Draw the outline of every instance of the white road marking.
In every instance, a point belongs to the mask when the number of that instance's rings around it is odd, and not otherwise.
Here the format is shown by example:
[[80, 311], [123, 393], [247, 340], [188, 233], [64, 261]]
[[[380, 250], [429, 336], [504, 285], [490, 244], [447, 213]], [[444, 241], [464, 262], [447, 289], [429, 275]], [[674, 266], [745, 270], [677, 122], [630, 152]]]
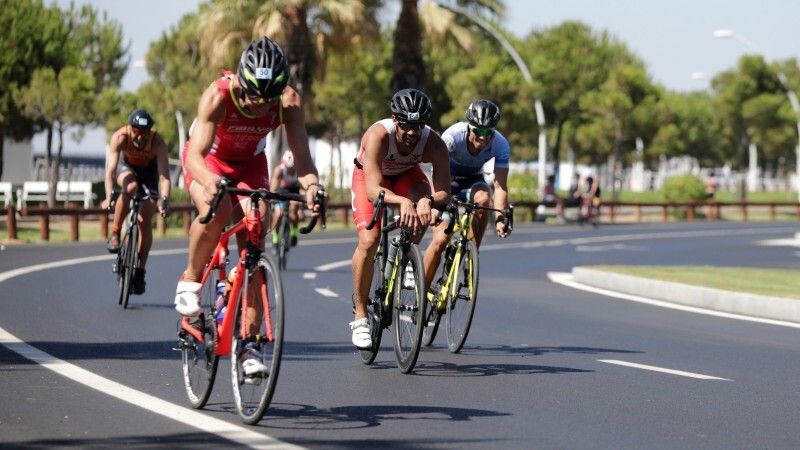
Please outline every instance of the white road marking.
[[303, 276], [303, 279], [311, 280], [316, 279], [317, 274], [314, 272], [304, 272], [302, 278]]
[[352, 265], [352, 259], [346, 259], [325, 264], [315, 267], [314, 270], [318, 272], [322, 272], [329, 271], [335, 269]]
[[646, 248], [639, 246], [635, 246], [624, 244], [611, 244], [609, 245], [580, 245], [575, 247], [576, 252], [589, 252], [612, 251], [624, 250], [629, 251], [641, 251]]
[[764, 240], [756, 242], [756, 244], [764, 246], [787, 246], [800, 247], [800, 240], [792, 238], [793, 239], [780, 239]]
[[640, 369], [653, 371], [670, 374], [692, 378], [706, 380], [710, 380], [733, 381], [730, 379], [724, 378], [690, 372], [653, 366], [629, 362], [617, 360], [597, 360], [600, 362], [617, 365]]
[[796, 323], [742, 315], [706, 309], [663, 301], [589, 286], [575, 281], [571, 273], [555, 272], [548, 272], [547, 276], [552, 282], [564, 285], [572, 288], [616, 298], [628, 300], [660, 307], [714, 316], [733, 319], [800, 329], [800, 323]]
[[303, 448], [277, 440], [267, 435], [256, 432], [251, 429], [208, 416], [195, 410], [171, 403], [103, 377], [55, 357], [27, 344], [0, 327], [0, 344], [49, 370], [83, 385], [183, 424], [196, 428], [201, 431], [214, 434], [234, 442], [256, 449], [298, 449]]
[[337, 298], [339, 297], [339, 295], [329, 289], [325, 288], [315, 288], [315, 291], [322, 295], [326, 297]]

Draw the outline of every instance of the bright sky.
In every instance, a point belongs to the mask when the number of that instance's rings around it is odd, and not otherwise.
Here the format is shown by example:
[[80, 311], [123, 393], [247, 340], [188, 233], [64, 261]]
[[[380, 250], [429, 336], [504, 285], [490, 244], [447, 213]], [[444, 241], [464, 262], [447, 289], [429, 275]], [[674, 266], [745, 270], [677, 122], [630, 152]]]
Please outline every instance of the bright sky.
[[[565, 20], [581, 20], [596, 30], [608, 30], [645, 61], [654, 81], [664, 84], [669, 89], [687, 91], [707, 88], [712, 75], [734, 66], [741, 55], [752, 51], [746, 44], [754, 45], [769, 59], [800, 58], [800, 27], [795, 23], [800, 16], [800, 0], [562, 0], [545, 2], [540, 0], [505, 0], [508, 9], [505, 24], [513, 33], [523, 36], [532, 30], [554, 26]], [[121, 22], [125, 36], [131, 40], [131, 61], [143, 60], [151, 42], [175, 25], [184, 14], [196, 11], [201, 0], [143, 0], [129, 1], [107, 0], [73, 0], [79, 5], [88, 3], [108, 12], [109, 16]], [[65, 154], [78, 153], [104, 154], [103, 131], [88, 132], [80, 145], [69, 139], [65, 142]], [[123, 89], [134, 90], [148, 77], [145, 70], [132, 64], [123, 81]], [[720, 28], [733, 29], [737, 38], [717, 39], [712, 36], [713, 31]], [[44, 140], [41, 135], [34, 139], [34, 149], [44, 149]], [[55, 0], [60, 7], [67, 9], [71, 0]]]

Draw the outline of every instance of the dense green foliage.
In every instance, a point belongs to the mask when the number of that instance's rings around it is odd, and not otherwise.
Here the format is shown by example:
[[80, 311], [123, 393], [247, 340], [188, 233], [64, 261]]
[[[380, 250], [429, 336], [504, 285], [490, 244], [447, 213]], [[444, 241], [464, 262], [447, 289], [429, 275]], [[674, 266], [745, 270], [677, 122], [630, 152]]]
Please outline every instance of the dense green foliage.
[[695, 175], [687, 174], [670, 178], [665, 181], [662, 190], [664, 200], [670, 202], [702, 201], [705, 197], [705, 187], [703, 181]]

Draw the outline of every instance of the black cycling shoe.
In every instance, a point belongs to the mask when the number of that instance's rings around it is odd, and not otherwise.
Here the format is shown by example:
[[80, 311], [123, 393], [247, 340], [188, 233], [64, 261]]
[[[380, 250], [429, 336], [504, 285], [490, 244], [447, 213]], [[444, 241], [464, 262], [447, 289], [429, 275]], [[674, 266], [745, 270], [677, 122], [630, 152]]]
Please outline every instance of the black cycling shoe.
[[293, 235], [290, 237], [290, 241], [291, 247], [293, 247], [297, 246], [298, 241], [298, 237]]
[[120, 239], [119, 235], [113, 234], [109, 238], [107, 242], [107, 249], [110, 253], [115, 254], [119, 252], [120, 244]]
[[131, 290], [132, 294], [137, 295], [142, 295], [145, 291], [146, 284], [145, 279], [145, 268], [135, 268], [134, 271]]

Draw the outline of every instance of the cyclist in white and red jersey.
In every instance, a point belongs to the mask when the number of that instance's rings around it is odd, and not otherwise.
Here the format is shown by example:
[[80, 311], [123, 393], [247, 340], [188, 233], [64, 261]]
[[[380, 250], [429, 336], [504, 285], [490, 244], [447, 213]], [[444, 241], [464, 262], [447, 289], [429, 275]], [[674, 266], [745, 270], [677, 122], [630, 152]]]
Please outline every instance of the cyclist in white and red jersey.
[[[390, 104], [393, 117], [376, 122], [364, 134], [356, 160], [352, 181], [352, 209], [358, 235], [358, 243], [352, 259], [355, 319], [350, 323], [353, 344], [359, 348], [369, 348], [371, 344], [367, 315], [367, 303], [369, 287], [373, 274], [373, 265], [366, 263], [374, 258], [380, 239], [380, 225], [370, 230], [365, 229], [374, 211], [372, 203], [378, 196], [380, 191], [385, 191], [385, 204], [399, 206], [400, 225], [413, 233], [417, 243], [435, 216], [432, 212], [432, 204], [447, 202], [450, 190], [450, 175], [447, 148], [439, 135], [425, 124], [431, 113], [430, 99], [421, 91], [416, 89], [403, 89], [394, 94]], [[433, 167], [433, 190], [419, 166], [420, 162], [431, 163]]]
[[[267, 161], [263, 147], [257, 146], [260, 140], [281, 125], [285, 127], [288, 144], [293, 152], [300, 181], [305, 189], [309, 205], [313, 205], [315, 196], [319, 188], [317, 172], [310, 155], [300, 94], [287, 84], [289, 75], [286, 59], [281, 48], [266, 36], [248, 45], [241, 56], [236, 74], [227, 71], [205, 90], [199, 102], [197, 115], [182, 155], [186, 186], [200, 215], [204, 217], [217, 191], [217, 186], [221, 176], [231, 180], [236, 187], [247, 189], [269, 189], [269, 177]], [[177, 285], [175, 307], [180, 314], [193, 317], [201, 313], [198, 296], [203, 267], [211, 255], [223, 228], [232, 215], [239, 220], [249, 207], [249, 197], [238, 197], [236, 208], [227, 197], [219, 205], [215, 216], [206, 226], [195, 220], [190, 228], [188, 265]], [[268, 230], [269, 210], [262, 204], [263, 233]], [[246, 375], [263, 369], [263, 365], [245, 368]], [[245, 244], [240, 236], [239, 242], [240, 248]]]

